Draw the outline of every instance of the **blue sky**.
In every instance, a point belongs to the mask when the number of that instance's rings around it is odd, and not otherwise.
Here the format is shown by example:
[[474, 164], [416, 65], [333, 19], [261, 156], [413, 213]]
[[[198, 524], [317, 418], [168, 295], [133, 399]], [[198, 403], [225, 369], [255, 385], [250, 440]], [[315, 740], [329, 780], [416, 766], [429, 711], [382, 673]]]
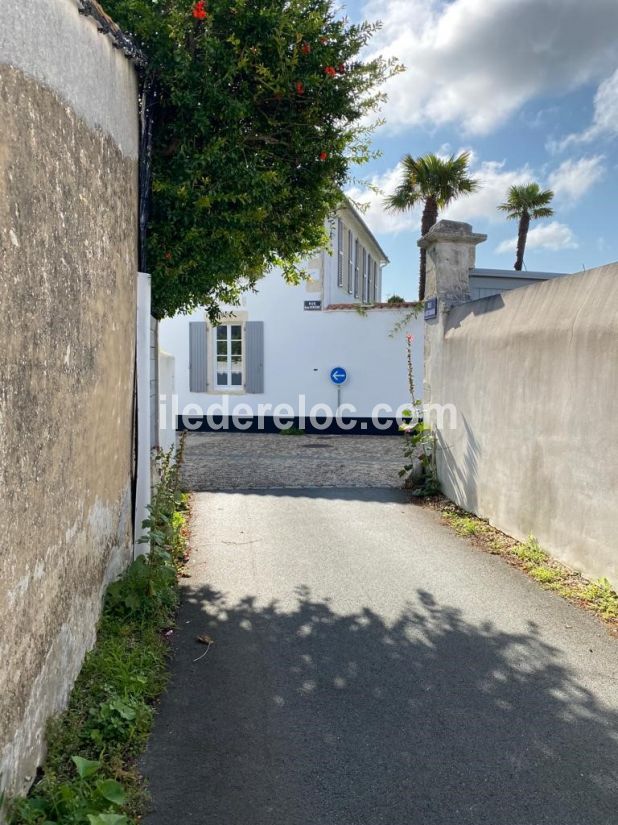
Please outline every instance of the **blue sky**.
[[[555, 217], [532, 224], [525, 260], [526, 269], [573, 272], [618, 260], [618, 0], [347, 0], [343, 8], [351, 19], [383, 20], [383, 27], [369, 51], [399, 57], [408, 70], [388, 83], [389, 99], [381, 113], [387, 122], [374, 135], [374, 146], [383, 154], [358, 172], [385, 193], [392, 191], [399, 178], [397, 165], [403, 154], [472, 152], [472, 174], [481, 182], [480, 192], [456, 202], [442, 217], [471, 222], [476, 231], [487, 233], [489, 239], [477, 249], [477, 266], [511, 268], [514, 260], [513, 246], [517, 226], [496, 210], [511, 184], [534, 180], [555, 190]], [[385, 271], [384, 292], [413, 299], [417, 297], [418, 261], [416, 242], [419, 232], [420, 210], [401, 217], [384, 213], [381, 196], [353, 187], [350, 194], [368, 206], [365, 216], [392, 261]]]

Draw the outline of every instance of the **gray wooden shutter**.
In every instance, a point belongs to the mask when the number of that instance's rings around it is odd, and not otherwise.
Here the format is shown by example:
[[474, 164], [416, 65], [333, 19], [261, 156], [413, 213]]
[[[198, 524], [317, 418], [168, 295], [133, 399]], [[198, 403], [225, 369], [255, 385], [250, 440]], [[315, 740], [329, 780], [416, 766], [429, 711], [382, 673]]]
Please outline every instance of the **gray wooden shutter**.
[[264, 393], [264, 321], [250, 321], [246, 323], [245, 336], [246, 368], [246, 392], [255, 394]]
[[190, 361], [189, 365], [190, 377], [190, 392], [206, 392], [207, 388], [207, 324], [204, 322], [190, 322], [189, 326], [190, 336]]

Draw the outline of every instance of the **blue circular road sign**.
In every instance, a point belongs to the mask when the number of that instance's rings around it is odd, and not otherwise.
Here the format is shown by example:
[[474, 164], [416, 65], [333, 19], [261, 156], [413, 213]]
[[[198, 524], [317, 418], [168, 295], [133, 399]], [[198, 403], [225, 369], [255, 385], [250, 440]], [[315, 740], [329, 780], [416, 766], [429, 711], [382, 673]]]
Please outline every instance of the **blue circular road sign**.
[[346, 382], [348, 377], [347, 372], [344, 368], [340, 367], [336, 367], [331, 370], [330, 374], [330, 378], [333, 384], [337, 385], [341, 385]]

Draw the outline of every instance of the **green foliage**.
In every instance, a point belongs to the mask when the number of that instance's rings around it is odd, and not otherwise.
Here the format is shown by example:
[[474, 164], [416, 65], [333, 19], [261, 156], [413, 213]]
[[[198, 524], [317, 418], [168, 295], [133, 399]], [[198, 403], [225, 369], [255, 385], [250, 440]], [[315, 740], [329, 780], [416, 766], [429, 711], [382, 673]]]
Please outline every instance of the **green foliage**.
[[549, 557], [547, 553], [541, 548], [537, 539], [533, 536], [529, 536], [525, 542], [517, 546], [513, 551], [516, 556], [521, 560], [532, 564], [538, 566], [546, 562]]
[[292, 426], [291, 427], [283, 429], [279, 431], [281, 435], [285, 435], [298, 436], [305, 435], [305, 430]]
[[475, 517], [461, 514], [455, 511], [444, 515], [458, 534], [465, 536], [470, 536], [482, 534], [486, 527], [485, 523]]
[[551, 567], [545, 566], [539, 566], [535, 567], [531, 567], [528, 571], [529, 575], [539, 582], [545, 584], [552, 584], [561, 580], [562, 578], [560, 571]]
[[387, 300], [388, 305], [389, 304], [401, 304], [405, 302], [405, 299], [400, 296], [396, 294], [390, 296]]
[[[414, 425], [404, 425], [404, 457], [406, 462], [398, 475], [404, 479], [404, 485], [412, 490], [413, 495], [420, 497], [431, 497], [439, 494], [440, 490], [435, 457], [435, 436], [428, 425], [422, 422], [418, 422]], [[420, 462], [420, 473], [418, 477], [414, 478], [415, 461]]]
[[[406, 337], [407, 345], [407, 361], [408, 387], [411, 403], [411, 409], [404, 410], [404, 416], [411, 421], [399, 427], [404, 435], [404, 457], [406, 462], [399, 472], [399, 476], [404, 479], [404, 486], [412, 490], [413, 495], [420, 497], [431, 497], [437, 495], [440, 491], [440, 486], [437, 474], [435, 437], [429, 425], [420, 420], [422, 402], [416, 398], [412, 353], [414, 338], [409, 333]], [[420, 473], [416, 476], [417, 467], [416, 462], [420, 462]]]
[[64, 781], [57, 779], [51, 774], [37, 786], [32, 794], [25, 800], [18, 800], [13, 809], [10, 821], [33, 825], [65, 825], [80, 825], [85, 822], [91, 825], [128, 825], [129, 819], [119, 810], [127, 800], [123, 786], [114, 779], [99, 778], [102, 766], [99, 760], [88, 760], [74, 755], [73, 760], [75, 774]]
[[153, 281], [153, 310], [158, 318], [205, 304], [215, 320], [219, 302], [235, 302], [242, 288], [250, 288], [270, 265], [280, 264], [289, 278], [297, 277], [297, 261], [324, 244], [324, 221], [339, 203], [350, 165], [365, 162], [371, 155], [366, 117], [383, 98], [378, 89], [387, 77], [401, 69], [396, 61], [360, 58], [378, 24], [352, 24], [336, 15], [334, 0], [220, 0], [201, 4], [202, 12], [189, 0], [105, 0], [105, 8], [147, 54], [156, 92], [154, 114], [153, 195], [148, 252]]
[[594, 609], [598, 612], [605, 618], [618, 618], [618, 595], [611, 585], [607, 578], [601, 578], [595, 582], [588, 584], [584, 593], [585, 598], [590, 602]]
[[462, 152], [458, 156], [452, 155], [448, 158], [443, 158], [431, 153], [417, 158], [407, 153], [402, 160], [403, 178], [393, 194], [386, 199], [385, 204], [388, 209], [394, 211], [406, 211], [430, 198], [434, 200], [438, 209], [443, 209], [462, 194], [468, 194], [477, 190], [479, 186], [478, 181], [469, 177], [468, 172], [470, 152]]
[[551, 190], [542, 190], [537, 182], [523, 185], [514, 185], [509, 188], [506, 202], [499, 205], [498, 209], [506, 213], [508, 219], [519, 219], [524, 215], [531, 219], [535, 219], [552, 216], [554, 212], [550, 205], [555, 193]]
[[110, 585], [106, 594], [95, 647], [87, 655], [70, 697], [66, 711], [49, 723], [47, 734], [47, 756], [42, 777], [26, 799], [14, 800], [10, 806], [10, 825], [125, 825], [136, 821], [142, 800], [142, 793], [134, 764], [144, 747], [152, 724], [153, 704], [165, 685], [167, 648], [163, 633], [173, 624], [177, 597], [177, 571], [186, 555], [186, 498], [180, 493], [178, 473], [183, 451], [183, 443], [176, 455], [172, 451], [157, 456], [158, 480], [147, 523], [151, 553], [137, 559], [119, 580]]

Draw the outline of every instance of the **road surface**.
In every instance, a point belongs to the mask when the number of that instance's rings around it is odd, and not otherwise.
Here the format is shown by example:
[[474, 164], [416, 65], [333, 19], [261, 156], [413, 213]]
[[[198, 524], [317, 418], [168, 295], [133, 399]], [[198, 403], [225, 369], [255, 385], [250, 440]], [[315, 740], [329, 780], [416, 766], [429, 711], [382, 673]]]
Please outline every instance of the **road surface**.
[[[151, 787], [153, 812], [145, 820], [150, 825], [539, 825], [615, 825], [618, 817], [618, 702], [616, 642], [593, 617], [543, 590], [517, 570], [454, 535], [433, 512], [416, 506], [397, 488], [312, 488], [211, 491], [194, 495], [193, 553], [183, 585], [184, 601], [173, 642], [172, 679], [162, 702], [143, 768]], [[206, 633], [216, 641], [208, 651], [195, 638]]]

